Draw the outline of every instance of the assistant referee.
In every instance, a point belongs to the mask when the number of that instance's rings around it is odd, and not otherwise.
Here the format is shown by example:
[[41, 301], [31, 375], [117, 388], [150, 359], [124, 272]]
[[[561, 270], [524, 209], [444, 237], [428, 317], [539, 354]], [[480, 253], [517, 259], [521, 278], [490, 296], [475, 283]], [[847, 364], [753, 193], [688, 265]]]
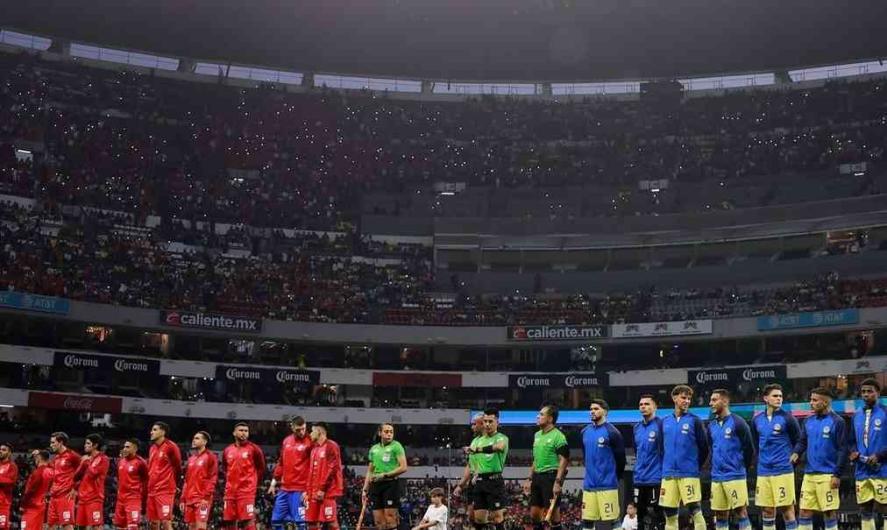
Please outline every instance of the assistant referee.
[[380, 530], [390, 530], [398, 527], [398, 514], [400, 506], [401, 490], [398, 477], [408, 470], [404, 447], [394, 439], [394, 426], [390, 423], [385, 423], [380, 426], [378, 433], [380, 438], [380, 442], [372, 446], [369, 452], [369, 463], [363, 488], [363, 499], [372, 502], [373, 516], [376, 527]]
[[[546, 513], [553, 499], [560, 495], [569, 461], [569, 447], [565, 436], [556, 426], [559, 413], [557, 407], [549, 404], [542, 407], [537, 416], [537, 425], [540, 429], [535, 433], [533, 447], [533, 461], [529, 476], [523, 486], [524, 493], [530, 496], [530, 515], [533, 522], [534, 530], [543, 530]], [[558, 503], [555, 502], [550, 518], [552, 530], [561, 528], [560, 516]]]

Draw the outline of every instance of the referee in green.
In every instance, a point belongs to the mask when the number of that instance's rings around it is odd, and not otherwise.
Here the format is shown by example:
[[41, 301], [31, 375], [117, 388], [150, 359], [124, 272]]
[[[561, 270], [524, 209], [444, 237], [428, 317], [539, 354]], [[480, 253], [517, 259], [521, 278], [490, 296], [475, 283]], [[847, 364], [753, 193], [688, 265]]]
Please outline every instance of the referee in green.
[[401, 496], [399, 476], [407, 471], [408, 467], [404, 448], [398, 441], [394, 440], [394, 426], [390, 423], [385, 423], [380, 426], [378, 433], [380, 438], [380, 442], [372, 446], [369, 452], [369, 463], [362, 492], [364, 502], [371, 501], [373, 508], [373, 518], [377, 528], [381, 530], [392, 530], [398, 527], [398, 517]]
[[[543, 530], [546, 513], [554, 499], [560, 495], [569, 461], [569, 447], [565, 436], [556, 426], [559, 412], [556, 406], [550, 404], [542, 407], [536, 417], [538, 429], [534, 435], [533, 452], [533, 461], [529, 476], [523, 485], [524, 494], [530, 496], [530, 516], [535, 530]], [[561, 523], [558, 504], [556, 500], [550, 517], [551, 529], [561, 530]]]
[[504, 530], [504, 512], [506, 504], [506, 495], [505, 484], [502, 473], [509, 448], [509, 442], [508, 437], [498, 431], [499, 410], [494, 408], [485, 409], [483, 418], [484, 434], [474, 439], [469, 447], [465, 448], [465, 452], [470, 456], [477, 455], [481, 458], [476, 459], [475, 467], [477, 474], [474, 490], [474, 511], [476, 528], [485, 527], [489, 530]]

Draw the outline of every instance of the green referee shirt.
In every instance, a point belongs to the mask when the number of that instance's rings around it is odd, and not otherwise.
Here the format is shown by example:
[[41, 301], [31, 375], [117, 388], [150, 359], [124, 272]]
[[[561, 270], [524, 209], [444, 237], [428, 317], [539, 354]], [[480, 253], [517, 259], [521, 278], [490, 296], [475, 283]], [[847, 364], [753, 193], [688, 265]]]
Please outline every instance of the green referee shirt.
[[[482, 455], [478, 454], [469, 454], [467, 459], [470, 472], [476, 475], [478, 468], [478, 464], [480, 459]], [[481, 436], [477, 436], [472, 439], [470, 446], [475, 448], [475, 444], [481, 437]]]
[[[477, 457], [475, 470], [478, 474], [499, 473], [503, 471], [508, 449], [508, 437], [501, 433], [497, 432], [491, 436], [485, 435], [476, 438], [471, 442], [471, 447], [479, 452], [473, 456]], [[484, 453], [479, 451], [485, 447], [494, 445], [500, 442], [504, 442], [505, 448], [503, 452], [499, 453]]]
[[559, 464], [558, 455], [558, 451], [567, 445], [567, 441], [565, 436], [558, 428], [554, 428], [546, 433], [540, 430], [535, 433], [533, 447], [533, 460], [535, 472], [539, 473], [557, 470]]
[[406, 455], [403, 447], [398, 441], [394, 440], [385, 446], [380, 443], [373, 445], [369, 451], [369, 460], [373, 467], [374, 476], [376, 476], [393, 471], [399, 467], [398, 458]]

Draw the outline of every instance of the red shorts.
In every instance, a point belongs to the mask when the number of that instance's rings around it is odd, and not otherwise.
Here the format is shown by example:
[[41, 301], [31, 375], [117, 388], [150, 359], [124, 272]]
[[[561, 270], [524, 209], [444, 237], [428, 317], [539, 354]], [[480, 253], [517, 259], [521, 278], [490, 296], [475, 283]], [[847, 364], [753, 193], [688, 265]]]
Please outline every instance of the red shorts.
[[184, 522], [189, 524], [200, 523], [208, 523], [211, 516], [212, 508], [212, 502], [211, 501], [207, 503], [197, 503], [185, 505], [184, 516]]
[[122, 500], [118, 499], [115, 509], [113, 520], [114, 525], [118, 528], [138, 527], [141, 519], [141, 500]]
[[146, 504], [147, 505], [146, 516], [148, 521], [173, 521], [173, 515], [174, 493], [169, 494], [149, 494]]
[[93, 526], [104, 527], [103, 501], [92, 501], [94, 502], [78, 503], [76, 510], [75, 524], [79, 526]]
[[307, 522], [337, 523], [337, 506], [335, 498], [325, 498], [323, 501], [309, 500], [306, 511], [305, 518]]
[[51, 526], [61, 525], [65, 526], [74, 524], [74, 517], [75, 513], [74, 508], [75, 503], [73, 499], [69, 499], [66, 494], [56, 497], [51, 497], [49, 504], [47, 523]]
[[9, 529], [11, 525], [10, 516], [11, 509], [11, 505], [0, 504], [0, 530], [5, 530]]
[[223, 515], [222, 519], [225, 521], [243, 521], [252, 520], [254, 517], [254, 507], [255, 501], [252, 499], [225, 499], [223, 505]]
[[21, 526], [21, 530], [42, 530], [46, 514], [46, 509], [44, 505], [38, 508], [27, 508], [22, 511]]

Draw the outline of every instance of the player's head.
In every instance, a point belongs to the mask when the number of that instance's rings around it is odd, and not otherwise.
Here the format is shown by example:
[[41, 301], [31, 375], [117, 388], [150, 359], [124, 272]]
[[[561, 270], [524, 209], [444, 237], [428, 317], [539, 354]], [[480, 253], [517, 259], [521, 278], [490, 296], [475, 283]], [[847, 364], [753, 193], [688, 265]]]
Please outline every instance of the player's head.
[[327, 439], [328, 433], [328, 428], [326, 422], [317, 422], [313, 424], [312, 423], [311, 434], [310, 436], [312, 441], [317, 442], [321, 442]]
[[870, 407], [877, 403], [881, 392], [881, 387], [877, 380], [873, 378], [867, 378], [860, 383], [860, 394], [865, 404]]
[[637, 508], [635, 504], [633, 503], [629, 503], [626, 507], [626, 513], [629, 515], [633, 516], [637, 514]]
[[101, 450], [104, 446], [104, 442], [102, 436], [96, 433], [94, 433], [86, 436], [84, 444], [84, 452], [88, 454], [93, 454]]
[[483, 422], [484, 414], [481, 412], [474, 415], [471, 426], [472, 432], [475, 436], [483, 435], [483, 428], [484, 424]]
[[672, 399], [675, 405], [675, 410], [681, 412], [682, 414], [688, 412], [694, 392], [692, 388], [686, 385], [677, 385], [672, 389], [671, 394]]
[[294, 416], [290, 421], [290, 426], [293, 433], [299, 438], [304, 438], [307, 434], [307, 424], [305, 420], [302, 416]]
[[239, 422], [234, 425], [233, 435], [235, 439], [238, 443], [243, 443], [248, 441], [250, 432], [249, 425], [244, 422]]
[[783, 387], [777, 383], [772, 383], [764, 386], [762, 393], [763, 399], [766, 405], [774, 409], [778, 409], [781, 408], [783, 401]]
[[609, 410], [609, 405], [605, 400], [598, 398], [591, 400], [590, 409], [590, 417], [592, 422], [597, 424], [604, 422]]
[[38, 450], [34, 449], [31, 453], [32, 458], [37, 466], [48, 464], [50, 459], [50, 452], [44, 449], [42, 450]]
[[130, 438], [125, 441], [122, 447], [120, 454], [121, 457], [126, 458], [131, 457], [137, 455], [139, 448], [140, 442], [135, 438]]
[[170, 429], [169, 425], [164, 422], [158, 421], [153, 424], [150, 431], [150, 440], [153, 442], [162, 442], [169, 435]]
[[192, 438], [192, 448], [200, 451], [207, 447], [211, 442], [211, 437], [208, 432], [204, 431], [197, 431]]
[[544, 428], [545, 427], [556, 424], [558, 419], [559, 413], [558, 406], [551, 404], [545, 404], [539, 411], [537, 415], [537, 425]]
[[13, 447], [9, 442], [0, 443], [0, 461], [4, 461], [11, 458], [13, 451]]
[[815, 414], [822, 414], [828, 411], [830, 408], [834, 395], [831, 390], [825, 387], [817, 387], [810, 391], [810, 405]]
[[50, 437], [50, 449], [54, 454], [58, 454], [66, 450], [68, 446], [70, 439], [66, 433], [62, 432], [53, 432]]
[[488, 408], [484, 410], [483, 422], [484, 428], [484, 433], [488, 435], [496, 433], [498, 429], [499, 417], [499, 410], [496, 408]]
[[378, 429], [377, 433], [382, 444], [387, 444], [393, 441], [395, 432], [393, 423], [386, 422], [381, 424]]
[[655, 396], [653, 394], [645, 393], [640, 396], [639, 401], [639, 410], [643, 417], [647, 419], [654, 417], [658, 408]]
[[729, 409], [730, 399], [730, 392], [726, 389], [720, 388], [712, 391], [710, 399], [710, 404], [711, 412], [717, 415], [721, 415], [725, 411]]
[[430, 492], [430, 497], [433, 504], [437, 506], [443, 504], [445, 496], [445, 492], [442, 488], [436, 487], [438, 488], [433, 488]]

